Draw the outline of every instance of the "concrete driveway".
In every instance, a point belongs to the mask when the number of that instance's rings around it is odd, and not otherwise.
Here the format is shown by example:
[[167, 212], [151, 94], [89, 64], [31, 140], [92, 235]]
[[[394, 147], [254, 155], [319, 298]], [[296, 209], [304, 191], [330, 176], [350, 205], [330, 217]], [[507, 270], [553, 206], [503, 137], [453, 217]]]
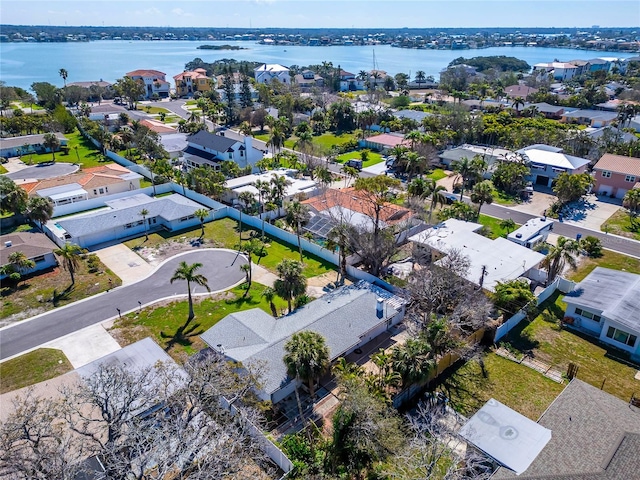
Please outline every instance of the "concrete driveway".
[[121, 278], [123, 285], [127, 285], [138, 281], [146, 277], [152, 272], [154, 267], [130, 249], [125, 244], [118, 244], [100, 249], [93, 251], [99, 257], [103, 264]]
[[55, 163], [51, 165], [25, 166], [26, 167], [5, 175], [15, 181], [22, 180], [39, 180], [70, 174], [75, 172], [79, 169], [79, 165], [68, 163]]
[[570, 206], [570, 208], [565, 210], [565, 214], [563, 219], [564, 223], [575, 225], [594, 230], [599, 231], [602, 224], [621, 208], [620, 200], [611, 199], [605, 196], [599, 198], [594, 194], [589, 194], [582, 201], [576, 202]]
[[557, 200], [556, 196], [552, 194], [538, 191], [534, 191], [532, 196], [526, 201], [520, 204], [509, 207], [515, 210], [537, 216], [543, 216], [545, 211]]

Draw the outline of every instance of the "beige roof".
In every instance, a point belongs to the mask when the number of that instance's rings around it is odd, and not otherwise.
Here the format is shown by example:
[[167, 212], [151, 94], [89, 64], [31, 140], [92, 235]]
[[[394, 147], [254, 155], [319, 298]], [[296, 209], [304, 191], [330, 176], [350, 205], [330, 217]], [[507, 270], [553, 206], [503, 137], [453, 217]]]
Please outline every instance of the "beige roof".
[[612, 172], [628, 175], [633, 175], [640, 178], [640, 158], [617, 155], [609, 154], [604, 154], [599, 161], [595, 164], [594, 169], [611, 171]]
[[[5, 265], [8, 261], [8, 256], [15, 252], [22, 252], [29, 259], [52, 252], [53, 250], [57, 249], [57, 245], [42, 233], [20, 232], [0, 236], [0, 265]], [[11, 242], [11, 246], [6, 246], [6, 242]]]

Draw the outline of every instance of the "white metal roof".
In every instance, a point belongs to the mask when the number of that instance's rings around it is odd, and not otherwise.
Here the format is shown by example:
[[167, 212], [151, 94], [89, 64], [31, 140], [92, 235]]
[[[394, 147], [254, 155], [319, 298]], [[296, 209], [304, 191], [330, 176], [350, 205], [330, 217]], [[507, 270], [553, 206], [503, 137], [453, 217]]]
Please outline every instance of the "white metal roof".
[[518, 475], [526, 471], [531, 464], [551, 439], [552, 431], [536, 423], [494, 399], [490, 399], [458, 432], [462, 437], [506, 467], [512, 470]]
[[557, 168], [561, 168], [569, 170], [574, 170], [587, 165], [590, 161], [586, 159], [569, 155], [562, 153], [535, 148], [523, 149], [517, 152], [526, 156], [530, 162], [535, 164], [546, 165]]
[[65, 198], [76, 195], [86, 195], [87, 191], [83, 189], [81, 185], [77, 183], [73, 183], [69, 184], [53, 187], [47, 188], [35, 191], [40, 197], [48, 197], [54, 200]]

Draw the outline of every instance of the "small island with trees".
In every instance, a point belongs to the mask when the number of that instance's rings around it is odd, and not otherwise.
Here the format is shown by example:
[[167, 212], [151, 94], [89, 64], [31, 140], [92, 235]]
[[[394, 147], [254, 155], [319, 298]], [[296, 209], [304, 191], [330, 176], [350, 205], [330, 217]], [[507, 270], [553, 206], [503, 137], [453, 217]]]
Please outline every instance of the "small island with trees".
[[532, 67], [526, 62], [517, 58], [504, 56], [480, 56], [467, 59], [463, 57], [459, 57], [453, 60], [449, 65], [449, 67], [464, 64], [474, 67], [480, 72], [481, 72], [491, 69], [504, 72], [510, 71], [517, 72], [528, 72]]
[[201, 45], [197, 47], [197, 49], [210, 50], [245, 50], [248, 48], [244, 47], [237, 46], [233, 45], [226, 44], [222, 45]]

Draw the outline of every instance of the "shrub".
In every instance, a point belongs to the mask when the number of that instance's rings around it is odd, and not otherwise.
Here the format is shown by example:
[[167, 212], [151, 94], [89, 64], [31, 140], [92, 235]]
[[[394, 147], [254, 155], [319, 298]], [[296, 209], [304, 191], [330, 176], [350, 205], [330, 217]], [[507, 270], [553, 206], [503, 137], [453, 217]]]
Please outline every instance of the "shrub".
[[602, 245], [601, 240], [593, 236], [588, 236], [581, 239], [580, 243], [580, 247], [584, 250], [589, 257], [598, 257], [602, 256]]
[[100, 262], [99, 258], [96, 254], [92, 254], [87, 257], [87, 263], [88, 269], [90, 273], [95, 273], [99, 271], [100, 266]]
[[295, 307], [296, 309], [301, 307], [309, 303], [311, 299], [308, 295], [304, 294], [303, 294], [296, 297], [295, 302]]

